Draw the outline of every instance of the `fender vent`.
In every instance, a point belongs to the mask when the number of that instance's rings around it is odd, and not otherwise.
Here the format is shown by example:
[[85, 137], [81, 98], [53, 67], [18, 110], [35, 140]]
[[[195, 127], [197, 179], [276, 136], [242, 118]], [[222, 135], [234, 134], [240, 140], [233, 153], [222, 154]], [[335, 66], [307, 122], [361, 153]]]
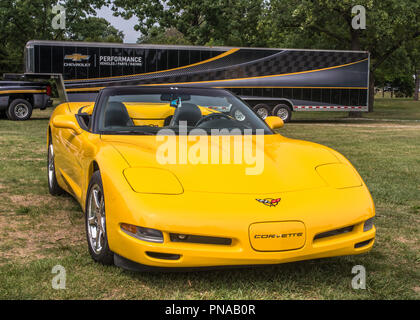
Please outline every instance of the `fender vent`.
[[173, 242], [179, 242], [190, 243], [203, 244], [224, 245], [231, 245], [232, 243], [232, 239], [228, 238], [217, 237], [201, 236], [193, 235], [177, 234], [171, 233], [170, 236], [170, 240]]
[[177, 254], [160, 253], [158, 252], [146, 252], [146, 253], [149, 257], [157, 259], [170, 260], [179, 260], [181, 256]]
[[317, 234], [314, 238], [314, 240], [316, 240], [329, 237], [343, 234], [348, 233], [352, 231], [354, 226], [350, 226], [346, 227], [329, 231]]
[[355, 244], [354, 247], [355, 248], [359, 248], [363, 247], [367, 245], [371, 242], [372, 239], [371, 239], [361, 242]]

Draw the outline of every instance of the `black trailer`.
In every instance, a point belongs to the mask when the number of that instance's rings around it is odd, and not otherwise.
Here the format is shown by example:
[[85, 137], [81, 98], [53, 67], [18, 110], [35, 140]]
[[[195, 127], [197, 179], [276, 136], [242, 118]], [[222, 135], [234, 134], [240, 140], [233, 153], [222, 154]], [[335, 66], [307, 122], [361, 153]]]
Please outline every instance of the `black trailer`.
[[91, 43], [81, 42], [29, 41], [25, 49], [26, 74], [62, 74], [66, 91], [71, 101], [91, 101], [100, 89], [110, 86], [128, 85], [153, 86], [157, 85], [215, 87], [228, 89], [248, 102], [262, 118], [272, 115], [280, 116], [285, 122], [290, 120], [292, 111], [368, 111], [369, 53], [363, 51], [310, 50], [288, 49], [185, 46]]

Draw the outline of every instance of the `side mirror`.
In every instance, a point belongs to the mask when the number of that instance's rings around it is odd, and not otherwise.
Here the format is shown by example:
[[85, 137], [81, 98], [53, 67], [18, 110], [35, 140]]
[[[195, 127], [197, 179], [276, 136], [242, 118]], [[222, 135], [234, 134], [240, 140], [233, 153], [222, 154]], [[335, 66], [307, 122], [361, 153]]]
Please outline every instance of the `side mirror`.
[[58, 115], [53, 118], [52, 124], [57, 128], [65, 129], [69, 129], [73, 130], [76, 134], [81, 134], [82, 132], [81, 128], [80, 128], [74, 115]]
[[92, 115], [94, 107], [94, 105], [89, 105], [91, 106], [87, 106], [83, 107], [80, 111], [79, 109], [79, 113], [85, 113], [89, 115]]
[[266, 123], [272, 130], [280, 128], [284, 126], [284, 122], [283, 121], [280, 117], [274, 116], [268, 116], [265, 120]]

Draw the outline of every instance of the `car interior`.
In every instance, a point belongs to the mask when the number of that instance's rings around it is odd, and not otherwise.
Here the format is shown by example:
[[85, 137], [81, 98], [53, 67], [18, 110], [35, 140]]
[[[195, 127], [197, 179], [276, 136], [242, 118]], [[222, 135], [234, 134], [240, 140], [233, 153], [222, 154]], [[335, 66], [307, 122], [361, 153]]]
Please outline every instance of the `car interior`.
[[[189, 131], [194, 128], [207, 130], [216, 129], [233, 129], [237, 128], [241, 130], [253, 128], [255, 119], [250, 119], [255, 117], [251, 110], [244, 110], [240, 107], [234, 105], [225, 98], [200, 97], [193, 99], [189, 96], [178, 97], [161, 95], [159, 99], [147, 97], [143, 99], [138, 96], [112, 96], [107, 100], [102, 112], [100, 123], [101, 131], [118, 132], [123, 132], [156, 134], [158, 129], [163, 128], [170, 128], [175, 130], [179, 130], [180, 126], [186, 126]], [[93, 105], [80, 108], [76, 116], [82, 129], [89, 130], [92, 124]], [[199, 102], [199, 105], [193, 102]], [[250, 112], [253, 116], [249, 115]]]

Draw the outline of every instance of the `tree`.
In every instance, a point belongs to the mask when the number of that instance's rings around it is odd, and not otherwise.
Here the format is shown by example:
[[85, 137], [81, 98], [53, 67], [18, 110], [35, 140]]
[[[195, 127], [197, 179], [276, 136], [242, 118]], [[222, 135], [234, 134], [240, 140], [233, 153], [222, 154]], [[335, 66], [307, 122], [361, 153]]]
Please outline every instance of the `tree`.
[[[118, 15], [128, 18], [134, 15], [142, 22], [135, 28], [146, 35], [152, 27], [177, 28], [192, 44], [205, 44], [304, 48], [358, 50], [369, 51], [371, 55], [369, 111], [373, 111], [374, 87], [376, 71], [399, 49], [420, 36], [420, 2], [411, 0], [290, 0], [286, 1], [276, 0], [267, 1], [259, 0], [199, 0], [195, 1], [181, 0], [115, 0], [113, 8]], [[365, 6], [367, 21], [366, 29], [353, 29], [352, 22], [354, 15], [351, 10], [355, 4]]]
[[147, 0], [143, 1], [131, 0], [114, 0], [112, 9], [119, 15], [127, 19], [136, 16], [140, 22], [135, 28], [147, 37], [152, 32], [161, 28], [161, 30], [175, 29], [184, 35], [186, 40], [195, 45], [258, 46], [264, 45], [265, 41], [258, 32], [257, 27], [263, 18], [265, 5], [263, 0], [171, 0], [167, 1], [159, 0]]
[[174, 28], [170, 28], [166, 29], [158, 27], [154, 27], [149, 30], [148, 35], [143, 35], [139, 37], [137, 43], [145, 44], [149, 43], [154, 44], [160, 44], [181, 45], [191, 45], [191, 42], [187, 40], [183, 34]]
[[419, 99], [420, 81], [420, 38], [418, 38], [406, 44], [406, 48], [408, 53], [408, 57], [411, 63], [411, 69], [412, 75], [413, 73], [415, 77], [414, 94], [413, 93], [414, 100], [418, 101]]
[[[291, 0], [287, 1], [270, 1], [270, 20], [272, 29], [270, 42], [275, 43], [278, 37], [275, 32], [281, 28], [287, 28], [286, 43], [296, 47], [308, 46], [317, 48], [362, 50], [371, 52], [369, 110], [373, 111], [374, 88], [376, 71], [399, 49], [409, 42], [420, 37], [420, 2], [409, 0], [361, 0], [357, 1], [345, 0], [340, 1], [328, 0]], [[356, 29], [352, 27], [353, 14], [351, 9], [355, 4], [362, 5], [366, 8], [366, 29]]]
[[[92, 21], [89, 17], [96, 14], [96, 9], [107, 3], [107, 0], [1, 0], [0, 5], [0, 74], [7, 72], [23, 72], [23, 52], [27, 41], [35, 39], [40, 40], [66, 40], [71, 38], [75, 35], [73, 30], [80, 30], [86, 26], [85, 21]], [[52, 12], [52, 7], [58, 4], [62, 5], [66, 10], [66, 29], [62, 30], [55, 30], [52, 26], [52, 21], [55, 15]]]
[[415, 72], [415, 67], [414, 67], [410, 57], [410, 53], [407, 44], [393, 53], [375, 72], [375, 86], [386, 87], [390, 86], [394, 89], [397, 88], [396, 96], [412, 97], [415, 85], [413, 76]]
[[111, 25], [107, 20], [103, 18], [92, 17], [88, 17], [81, 20], [76, 24], [71, 25], [68, 32], [66, 38], [70, 40], [82, 41], [99, 42], [117, 42], [122, 43], [124, 39], [124, 33], [120, 31]]

